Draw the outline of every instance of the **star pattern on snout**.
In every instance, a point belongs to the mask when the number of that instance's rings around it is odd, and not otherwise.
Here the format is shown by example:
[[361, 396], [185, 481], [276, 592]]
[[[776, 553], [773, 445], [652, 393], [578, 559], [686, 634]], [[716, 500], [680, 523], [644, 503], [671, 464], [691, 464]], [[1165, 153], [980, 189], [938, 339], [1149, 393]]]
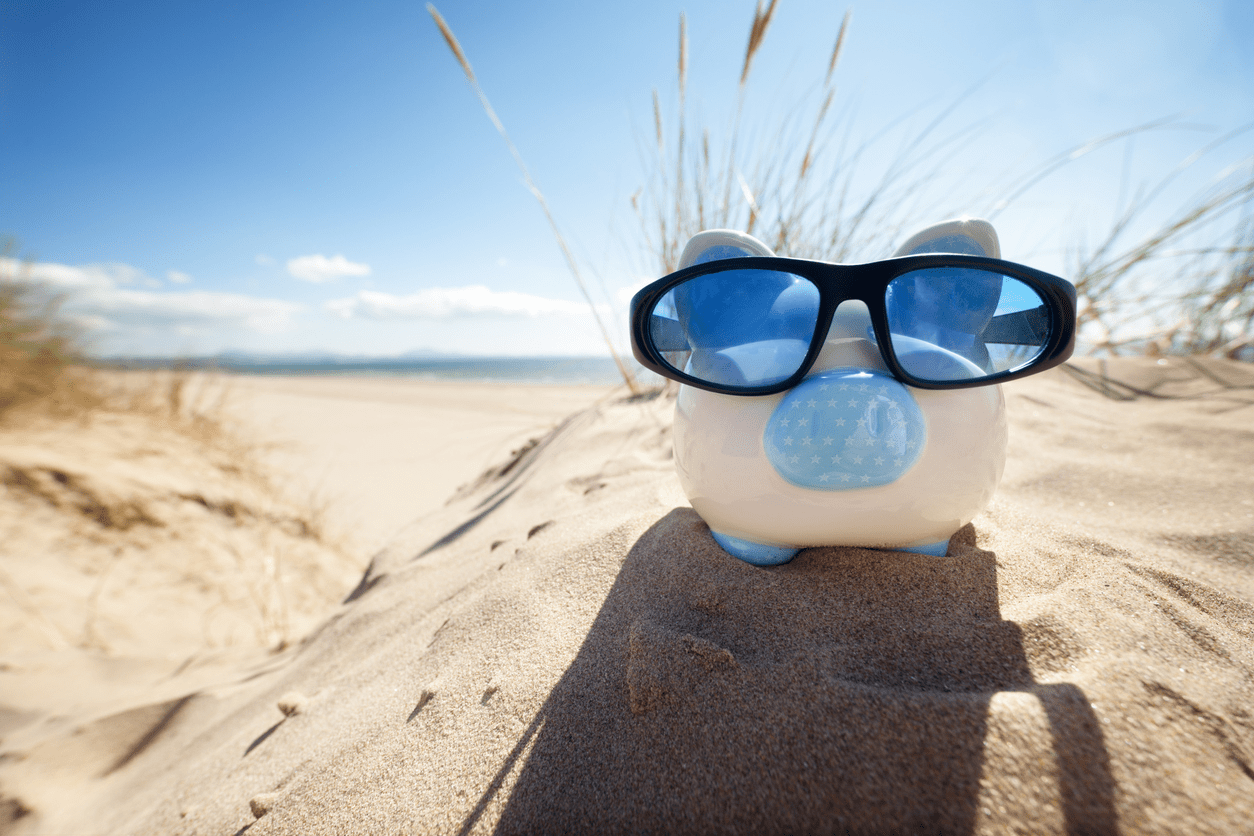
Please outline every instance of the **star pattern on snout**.
[[[925, 419], [909, 389], [882, 373], [858, 369], [834, 369], [815, 374], [784, 395], [768, 423], [762, 440], [769, 459], [782, 477], [799, 486], [827, 490], [858, 489], [888, 484], [899, 478], [917, 463], [926, 442]], [[825, 395], [830, 392], [843, 393], [845, 397]]]

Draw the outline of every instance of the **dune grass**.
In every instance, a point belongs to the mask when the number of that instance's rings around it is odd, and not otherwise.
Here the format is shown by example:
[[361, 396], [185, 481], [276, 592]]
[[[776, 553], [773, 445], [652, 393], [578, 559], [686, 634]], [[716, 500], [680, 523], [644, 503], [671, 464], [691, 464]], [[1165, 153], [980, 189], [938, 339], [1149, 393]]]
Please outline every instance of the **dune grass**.
[[[658, 89], [653, 90], [653, 135], [644, 151], [647, 180], [631, 198], [646, 248], [661, 273], [673, 271], [686, 240], [703, 229], [734, 228], [753, 234], [781, 255], [845, 262], [872, 254], [887, 255], [902, 233], [919, 222], [961, 212], [968, 195], [959, 196], [945, 206], [928, 197], [928, 187], [954, 167], [954, 156], [979, 128], [951, 124], [961, 97], [911, 130], [905, 124], [919, 119], [902, 118], [899, 130], [884, 131], [865, 141], [855, 142], [849, 115], [836, 105], [839, 61], [851, 28], [852, 14], [847, 11], [836, 30], [823, 77], [809, 90], [800, 90], [795, 101], [771, 103], [771, 131], [746, 128], [746, 107], [755, 60], [766, 43], [777, 3], [755, 7], [737, 82], [735, 107], [723, 130], [691, 125], [688, 114], [686, 22], [681, 15], [676, 110], [669, 118], [663, 116]], [[892, 141], [897, 149], [887, 154], [879, 153]]]
[[[141, 416], [194, 441], [221, 463], [222, 468], [269, 491], [269, 476], [259, 462], [270, 446], [240, 429], [231, 414], [232, 388], [224, 379], [176, 364], [173, 368], [148, 371], [120, 371], [101, 367], [89, 357], [82, 329], [60, 311], [63, 299], [20, 275], [21, 267], [6, 274], [2, 265], [18, 263], [12, 259], [0, 260], [0, 432], [18, 430], [43, 421], [86, 423], [99, 414], [116, 413]], [[301, 534], [320, 541], [329, 536], [323, 523], [326, 513], [325, 503], [312, 499], [302, 503]], [[14, 250], [10, 243], [3, 253]]]
[[99, 367], [90, 357], [84, 330], [61, 310], [65, 299], [23, 275], [26, 263], [11, 257], [17, 246], [9, 242], [0, 252], [0, 427], [39, 418], [88, 420], [94, 413], [107, 411], [141, 413], [157, 418], [206, 443], [236, 445], [242, 443], [227, 430], [225, 417], [230, 388], [195, 384], [190, 370], [180, 367], [148, 373], [120, 373]]
[[1212, 354], [1240, 360], [1254, 359], [1254, 157], [1238, 168], [1221, 173], [1187, 203], [1169, 212], [1148, 234], [1129, 237], [1128, 227], [1154, 210], [1163, 191], [1187, 168], [1206, 156], [1207, 146], [1138, 194], [1119, 214], [1105, 236], [1093, 246], [1076, 248], [1073, 278], [1080, 298], [1079, 325], [1093, 352], [1115, 354]]
[[104, 401], [98, 381], [84, 369], [81, 333], [58, 312], [62, 299], [30, 283], [21, 273], [22, 267], [7, 271], [3, 265], [21, 263], [8, 257], [17, 247], [9, 242], [0, 251], [0, 296], [0, 425], [32, 410], [59, 415], [82, 414], [100, 406]]
[[[27, 623], [52, 650], [76, 647], [115, 651], [110, 635], [125, 636], [118, 609], [128, 593], [114, 576], [167, 572], [165, 579], [198, 608], [206, 645], [235, 642], [241, 629], [259, 646], [283, 648], [296, 636], [297, 626], [343, 595], [341, 574], [352, 574], [359, 562], [326, 527], [327, 504], [286, 496], [263, 464], [268, 445], [239, 428], [233, 417], [229, 382], [182, 368], [122, 373], [92, 364], [81, 331], [61, 310], [61, 299], [23, 277], [20, 266], [0, 276], [0, 445], [7, 445], [0, 459], [0, 515], [6, 516], [8, 541], [0, 565], [0, 590], [27, 618]], [[58, 582], [29, 584], [32, 551], [54, 536], [64, 537], [55, 555], [42, 557], [69, 561]], [[177, 475], [200, 474], [194, 488], [170, 488], [162, 467]], [[95, 578], [85, 596], [73, 591], [75, 572]], [[129, 476], [120, 483], [110, 468], [125, 461]], [[7, 258], [0, 267], [21, 263]]]
[[[1032, 188], [1080, 158], [1153, 131], [1177, 126], [1170, 117], [1134, 126], [1066, 150], [983, 194], [953, 192], [948, 206], [923, 198], [955, 165], [955, 153], [979, 133], [979, 125], [953, 125], [961, 96], [909, 133], [885, 131], [858, 145], [851, 142], [850, 122], [836, 105], [836, 68], [850, 29], [851, 13], [844, 14], [818, 90], [770, 107], [778, 127], [773, 133], [745, 136], [745, 103], [755, 57], [762, 50], [777, 7], [773, 0], [764, 8], [759, 0], [752, 18], [737, 87], [735, 109], [722, 132], [690, 125], [686, 112], [688, 93], [687, 19], [680, 15], [675, 114], [664, 119], [657, 89], [653, 90], [653, 133], [645, 153], [649, 181], [631, 197], [644, 241], [660, 275], [675, 270], [686, 240], [705, 228], [734, 228], [756, 235], [780, 255], [840, 262], [887, 256], [903, 233], [941, 218], [970, 212], [993, 219]], [[1208, 186], [1179, 208], [1161, 205], [1169, 187], [1207, 162], [1214, 151], [1250, 136], [1250, 125], [1217, 138], [1135, 191], [1094, 246], [1074, 246], [1070, 274], [1080, 297], [1079, 322], [1083, 351], [1113, 354], [1213, 354], [1254, 361], [1254, 157], [1215, 176]], [[891, 137], [898, 149], [875, 176], [866, 177], [868, 159]], [[909, 113], [898, 125], [919, 120]]]

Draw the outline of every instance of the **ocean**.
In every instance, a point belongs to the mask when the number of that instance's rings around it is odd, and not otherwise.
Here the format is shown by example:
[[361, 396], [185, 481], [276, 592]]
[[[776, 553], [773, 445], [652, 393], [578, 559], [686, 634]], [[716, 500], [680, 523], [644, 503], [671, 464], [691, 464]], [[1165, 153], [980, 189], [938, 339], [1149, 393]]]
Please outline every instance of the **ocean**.
[[[225, 371], [238, 374], [379, 377], [478, 382], [500, 382], [575, 385], [612, 385], [623, 382], [614, 360], [603, 356], [573, 357], [472, 357], [438, 356], [378, 358], [319, 356], [258, 356], [229, 354], [202, 358], [157, 358], [109, 357], [98, 360], [104, 367], [124, 369], [145, 369], [172, 368]], [[662, 380], [641, 367], [630, 358], [625, 358], [628, 367], [645, 386], [659, 384]]]

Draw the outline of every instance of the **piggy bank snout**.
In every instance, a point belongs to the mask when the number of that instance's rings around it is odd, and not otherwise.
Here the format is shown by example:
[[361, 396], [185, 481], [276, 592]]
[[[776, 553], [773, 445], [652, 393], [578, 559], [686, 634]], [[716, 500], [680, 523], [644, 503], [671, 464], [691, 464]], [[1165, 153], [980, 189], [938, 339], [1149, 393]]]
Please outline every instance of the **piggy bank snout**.
[[798, 489], [817, 491], [846, 491], [893, 484], [913, 467], [927, 444], [927, 422], [911, 391], [888, 373], [877, 348], [870, 340], [870, 319], [865, 304], [856, 301], [843, 303], [835, 315], [819, 357], [804, 380], [783, 395], [770, 416], [762, 436], [763, 451], [776, 474]]

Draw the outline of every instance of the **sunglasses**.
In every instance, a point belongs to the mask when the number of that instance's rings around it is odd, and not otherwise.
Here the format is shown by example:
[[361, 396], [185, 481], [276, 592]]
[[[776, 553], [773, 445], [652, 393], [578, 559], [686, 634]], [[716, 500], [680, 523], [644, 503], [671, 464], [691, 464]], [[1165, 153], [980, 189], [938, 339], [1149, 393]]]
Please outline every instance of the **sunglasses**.
[[921, 389], [954, 389], [1002, 383], [1057, 366], [1073, 354], [1075, 338], [1076, 292], [1069, 281], [1025, 266], [993, 258], [947, 254], [922, 254], [857, 265], [768, 257], [748, 257], [711, 261], [682, 269], [644, 287], [631, 302], [631, 338], [634, 357], [649, 370], [692, 386], [723, 394], [754, 396], [774, 394], [792, 388], [804, 378], [822, 349], [835, 312], [843, 301], [858, 300], [868, 307], [871, 324], [865, 335], [878, 349], [888, 370], [900, 381]]

